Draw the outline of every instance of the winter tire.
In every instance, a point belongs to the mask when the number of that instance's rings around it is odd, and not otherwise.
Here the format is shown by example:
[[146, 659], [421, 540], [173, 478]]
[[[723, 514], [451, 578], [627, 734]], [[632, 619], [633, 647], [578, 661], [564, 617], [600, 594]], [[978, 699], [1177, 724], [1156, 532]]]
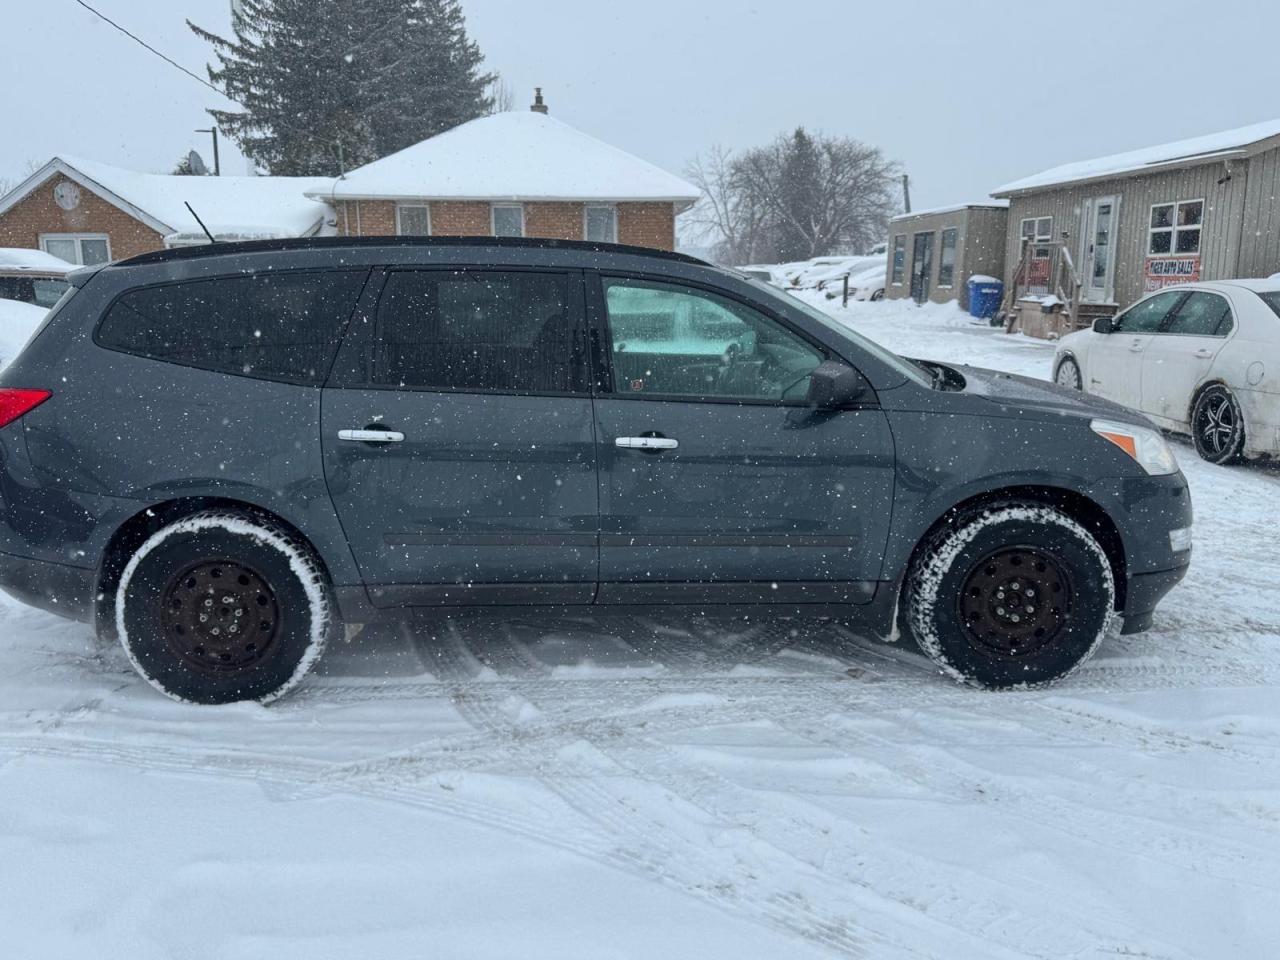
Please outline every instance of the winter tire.
[[1069, 356], [1063, 359], [1055, 372], [1054, 380], [1060, 386], [1081, 392], [1083, 388], [1082, 374], [1075, 359]]
[[871, 294], [870, 299], [873, 302], [877, 302], [883, 300], [885, 295], [885, 290], [876, 290]]
[[931, 537], [920, 552], [907, 581], [905, 596], [906, 621], [922, 650], [947, 674], [964, 683], [992, 689], [1039, 686], [1066, 677], [1089, 657], [1114, 622], [1115, 586], [1110, 562], [1096, 539], [1080, 524], [1055, 509], [1037, 504], [1007, 504], [968, 514]]
[[330, 634], [338, 627], [329, 585], [310, 550], [274, 525], [241, 512], [209, 511], [187, 517], [160, 529], [142, 544], [124, 568], [115, 598], [116, 633], [135, 668], [152, 686], [175, 700], [206, 704], [275, 700], [297, 685], [319, 657]]
[[1220, 385], [1212, 385], [1201, 392], [1195, 402], [1191, 419], [1193, 441], [1197, 452], [1201, 458], [1213, 464], [1222, 465], [1238, 462], [1241, 458], [1245, 442], [1244, 422], [1238, 401], [1227, 387]]

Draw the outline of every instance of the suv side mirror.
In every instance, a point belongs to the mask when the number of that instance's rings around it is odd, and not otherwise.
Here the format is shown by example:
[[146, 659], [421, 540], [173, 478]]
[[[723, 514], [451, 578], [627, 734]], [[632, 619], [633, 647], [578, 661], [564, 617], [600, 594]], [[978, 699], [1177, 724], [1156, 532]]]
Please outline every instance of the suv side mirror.
[[869, 385], [858, 371], [839, 361], [829, 360], [821, 363], [814, 369], [810, 377], [807, 399], [808, 405], [818, 410], [838, 410], [849, 406], [863, 398], [869, 390]]
[[1093, 324], [1093, 331], [1099, 334], [1108, 335], [1114, 332], [1115, 326], [1115, 318], [1109, 317], [1098, 317]]

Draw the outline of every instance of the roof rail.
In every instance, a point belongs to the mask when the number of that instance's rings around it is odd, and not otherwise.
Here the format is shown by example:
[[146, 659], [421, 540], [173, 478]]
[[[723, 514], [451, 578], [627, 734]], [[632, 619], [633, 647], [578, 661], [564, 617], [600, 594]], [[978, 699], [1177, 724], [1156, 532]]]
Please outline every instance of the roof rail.
[[657, 258], [706, 266], [707, 262], [685, 254], [645, 247], [611, 243], [540, 238], [453, 236], [359, 236], [355, 237], [326, 237], [290, 238], [205, 244], [153, 251], [120, 261], [112, 265], [139, 265], [248, 253], [374, 247], [424, 247], [477, 246], [571, 250], [599, 253], [618, 253]]

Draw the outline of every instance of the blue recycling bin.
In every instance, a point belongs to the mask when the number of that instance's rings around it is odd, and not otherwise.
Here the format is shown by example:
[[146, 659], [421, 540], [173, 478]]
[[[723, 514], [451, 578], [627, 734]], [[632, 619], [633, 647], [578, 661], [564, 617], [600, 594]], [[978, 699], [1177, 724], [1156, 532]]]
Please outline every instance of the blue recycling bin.
[[989, 320], [996, 314], [1002, 300], [1004, 289], [1003, 282], [991, 276], [973, 276], [968, 281], [969, 312], [972, 317]]

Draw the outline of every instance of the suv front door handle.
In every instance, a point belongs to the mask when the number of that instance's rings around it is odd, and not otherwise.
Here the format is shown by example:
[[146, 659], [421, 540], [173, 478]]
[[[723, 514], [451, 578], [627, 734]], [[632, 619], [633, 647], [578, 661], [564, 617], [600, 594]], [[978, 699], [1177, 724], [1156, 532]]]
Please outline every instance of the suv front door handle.
[[619, 437], [615, 439], [615, 446], [619, 448], [647, 451], [658, 451], [676, 449], [679, 445], [677, 440], [659, 436], [642, 436], [640, 437]]
[[398, 443], [405, 441], [405, 436], [402, 432], [382, 429], [343, 429], [338, 432], [339, 439], [345, 441], [372, 443]]

